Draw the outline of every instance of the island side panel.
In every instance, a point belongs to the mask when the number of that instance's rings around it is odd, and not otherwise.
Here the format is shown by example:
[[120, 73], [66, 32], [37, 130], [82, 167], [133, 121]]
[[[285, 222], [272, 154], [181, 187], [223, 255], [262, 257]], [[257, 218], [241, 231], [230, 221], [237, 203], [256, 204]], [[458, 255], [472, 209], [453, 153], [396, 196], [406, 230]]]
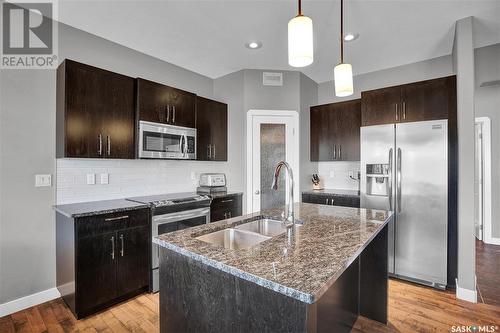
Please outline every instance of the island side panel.
[[307, 316], [308, 304], [304, 303], [211, 267], [185, 256], [180, 255], [160, 246], [160, 332], [260, 332], [306, 332], [308, 323]]
[[328, 333], [332, 332], [339, 333], [346, 333], [350, 332], [358, 317], [359, 311], [359, 256], [327, 290], [316, 303], [310, 305], [310, 322], [313, 318], [313, 312], [316, 316], [316, 321], [315, 325], [310, 323], [309, 332], [320, 333]]
[[388, 277], [388, 225], [386, 225], [372, 241], [362, 253], [360, 257], [360, 314], [365, 317], [387, 324]]

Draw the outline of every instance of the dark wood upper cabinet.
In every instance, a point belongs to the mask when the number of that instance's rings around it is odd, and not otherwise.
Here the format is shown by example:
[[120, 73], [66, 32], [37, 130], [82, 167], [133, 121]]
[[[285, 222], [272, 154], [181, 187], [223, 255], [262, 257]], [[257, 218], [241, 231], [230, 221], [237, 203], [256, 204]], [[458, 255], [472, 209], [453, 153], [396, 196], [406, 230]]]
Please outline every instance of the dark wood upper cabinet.
[[137, 78], [137, 87], [136, 110], [139, 120], [195, 128], [195, 111], [196, 95], [179, 89], [144, 79]]
[[447, 119], [449, 110], [455, 102], [456, 96], [456, 81], [454, 76], [409, 84], [402, 87], [402, 111], [401, 122], [409, 122], [430, 120]]
[[418, 82], [392, 87], [363, 92], [361, 93], [362, 107], [362, 126], [366, 126], [397, 123], [404, 122], [411, 122], [442, 119], [447, 119], [449, 111], [456, 102], [456, 76], [446, 77]]
[[399, 121], [401, 105], [401, 87], [389, 87], [391, 88], [386, 88], [363, 92], [361, 94], [361, 122], [362, 126], [389, 124]]
[[196, 100], [196, 117], [197, 139], [197, 160], [209, 161], [227, 161], [227, 157], [228, 123], [228, 111], [227, 104], [201, 97], [198, 96]]
[[310, 112], [310, 130], [311, 140], [310, 145], [311, 161], [358, 161], [360, 157], [360, 147], [359, 138], [361, 122], [361, 102], [359, 99], [350, 101], [329, 104], [311, 107]]
[[134, 107], [134, 79], [126, 76], [66, 59], [57, 69], [57, 78], [56, 152], [58, 157], [91, 158], [114, 158], [131, 159], [135, 158], [134, 139], [135, 116]]

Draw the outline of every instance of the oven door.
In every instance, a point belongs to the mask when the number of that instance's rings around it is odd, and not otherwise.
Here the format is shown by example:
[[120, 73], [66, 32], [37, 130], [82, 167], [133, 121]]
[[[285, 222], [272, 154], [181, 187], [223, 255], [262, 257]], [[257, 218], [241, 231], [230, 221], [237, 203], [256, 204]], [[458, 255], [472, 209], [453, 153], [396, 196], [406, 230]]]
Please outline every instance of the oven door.
[[192, 159], [196, 158], [196, 129], [140, 121], [139, 128], [139, 158], [177, 159]]
[[[185, 211], [153, 216], [152, 221], [152, 237], [171, 232], [205, 224], [210, 223], [210, 207], [202, 208]], [[152, 243], [152, 258], [153, 282], [153, 292], [158, 291], [158, 278], [159, 256], [159, 248], [157, 244]]]

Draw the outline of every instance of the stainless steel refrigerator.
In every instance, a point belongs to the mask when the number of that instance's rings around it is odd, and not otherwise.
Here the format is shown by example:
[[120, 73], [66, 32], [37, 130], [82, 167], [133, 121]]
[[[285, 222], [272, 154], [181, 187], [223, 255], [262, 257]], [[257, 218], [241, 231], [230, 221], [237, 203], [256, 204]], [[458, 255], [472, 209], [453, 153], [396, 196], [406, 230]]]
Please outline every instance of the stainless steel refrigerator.
[[389, 273], [396, 277], [442, 289], [446, 288], [447, 280], [448, 173], [448, 137], [447, 120], [437, 120], [361, 127], [361, 207], [395, 211], [395, 219], [389, 226]]

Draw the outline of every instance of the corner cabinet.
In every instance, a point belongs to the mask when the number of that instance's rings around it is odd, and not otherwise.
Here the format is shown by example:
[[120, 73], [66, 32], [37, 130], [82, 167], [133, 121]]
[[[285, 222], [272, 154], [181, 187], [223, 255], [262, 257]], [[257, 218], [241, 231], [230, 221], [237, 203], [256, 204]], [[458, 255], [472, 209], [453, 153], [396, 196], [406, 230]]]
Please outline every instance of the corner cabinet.
[[151, 81], [139, 78], [136, 81], [137, 86], [136, 91], [136, 111], [139, 120], [173, 125], [194, 128], [195, 126], [195, 114], [196, 94]]
[[57, 69], [57, 102], [56, 125], [56, 157], [81, 158], [102, 158], [133, 159], [135, 155], [135, 142], [134, 79], [129, 77], [66, 59]]
[[361, 102], [359, 99], [350, 101], [314, 106], [310, 110], [310, 157], [311, 161], [359, 161], [360, 157], [360, 137], [361, 115]]
[[227, 161], [228, 156], [227, 153], [228, 146], [227, 142], [228, 138], [228, 109], [227, 104], [201, 97], [198, 96], [196, 100], [196, 118], [197, 140], [197, 160], [208, 161]]
[[66, 303], [78, 319], [87, 316], [133, 296], [149, 290], [150, 276], [150, 249], [149, 208], [106, 214], [73, 218], [67, 217], [59, 213], [56, 214], [56, 247], [57, 287]]
[[392, 87], [363, 92], [361, 94], [362, 126], [366, 126], [432, 120], [447, 119], [449, 112], [453, 107], [456, 102], [456, 80], [455, 76], [446, 77], [418, 82]]

